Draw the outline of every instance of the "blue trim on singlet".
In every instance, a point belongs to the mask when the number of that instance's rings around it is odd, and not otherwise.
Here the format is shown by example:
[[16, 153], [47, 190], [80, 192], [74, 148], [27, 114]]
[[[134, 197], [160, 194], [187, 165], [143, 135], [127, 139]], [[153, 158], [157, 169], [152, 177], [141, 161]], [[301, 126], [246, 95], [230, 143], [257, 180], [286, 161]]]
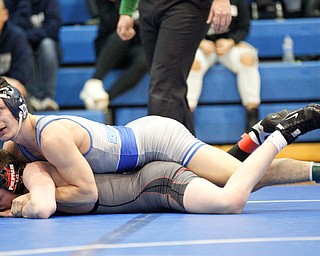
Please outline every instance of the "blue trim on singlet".
[[[40, 133], [40, 131], [38, 133], [38, 123], [46, 116], [42, 116], [44, 117], [39, 118], [37, 122], [36, 123], [35, 128], [36, 138], [36, 142], [39, 148], [41, 148], [40, 135], [41, 131]], [[46, 124], [42, 127], [44, 127], [48, 124]], [[43, 130], [42, 128], [41, 132], [42, 131]]]
[[131, 170], [136, 166], [138, 159], [138, 148], [136, 142], [135, 136], [131, 128], [126, 127], [122, 126], [112, 126], [118, 131], [121, 141], [121, 146], [119, 163], [118, 165], [117, 172], [121, 173], [122, 172], [126, 170]]
[[22, 145], [18, 144], [17, 145], [20, 151], [23, 155], [29, 162], [37, 161], [41, 161], [45, 160], [43, 158], [39, 158], [35, 156]]
[[187, 166], [189, 162], [197, 151], [199, 150], [199, 148], [205, 145], [206, 145], [206, 144], [200, 141], [199, 141], [195, 143], [187, 152], [184, 156], [182, 160], [182, 165]]
[[54, 121], [60, 120], [62, 119], [66, 119], [75, 123], [76, 123], [82, 127], [88, 132], [90, 139], [90, 145], [89, 150], [85, 153], [82, 155], [85, 156], [92, 150], [92, 135], [90, 131], [83, 125], [75, 120], [72, 119], [65, 116], [54, 116], [54, 119], [52, 119], [43, 125], [41, 130], [38, 133], [38, 123], [39, 123], [41, 119], [45, 118], [47, 116], [44, 116], [40, 118], [39, 119], [36, 124], [35, 131], [36, 129], [36, 141], [39, 148], [41, 148], [41, 142], [40, 140], [41, 134], [44, 128], [49, 124]]

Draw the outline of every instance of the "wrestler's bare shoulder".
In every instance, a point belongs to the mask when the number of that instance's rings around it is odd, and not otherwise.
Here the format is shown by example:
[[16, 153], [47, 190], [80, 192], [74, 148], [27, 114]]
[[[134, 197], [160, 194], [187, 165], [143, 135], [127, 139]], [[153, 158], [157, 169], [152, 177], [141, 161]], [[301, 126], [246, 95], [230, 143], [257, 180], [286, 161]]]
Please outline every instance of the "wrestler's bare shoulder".
[[[45, 143], [43, 141], [49, 139], [49, 141], [53, 139], [54, 140], [56, 139], [66, 141], [64, 142], [69, 142], [73, 141], [80, 150], [82, 152], [87, 152], [90, 146], [90, 137], [87, 130], [79, 123], [67, 118], [55, 119], [50, 121], [44, 126], [40, 128], [41, 130], [41, 143]], [[42, 117], [37, 116], [35, 120], [37, 121]], [[53, 142], [48, 142], [51, 143]]]

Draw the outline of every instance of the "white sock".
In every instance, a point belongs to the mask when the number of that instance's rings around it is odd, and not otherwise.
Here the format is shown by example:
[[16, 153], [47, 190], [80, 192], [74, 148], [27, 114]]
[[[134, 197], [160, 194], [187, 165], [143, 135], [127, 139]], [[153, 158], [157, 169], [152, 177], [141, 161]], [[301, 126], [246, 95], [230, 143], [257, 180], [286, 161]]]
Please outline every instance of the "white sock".
[[314, 162], [310, 162], [309, 176], [310, 181], [313, 181], [313, 170], [312, 172]]
[[287, 142], [283, 136], [280, 131], [279, 132], [278, 130], [269, 135], [269, 137], [265, 140], [268, 141], [275, 145], [279, 153], [287, 144]]

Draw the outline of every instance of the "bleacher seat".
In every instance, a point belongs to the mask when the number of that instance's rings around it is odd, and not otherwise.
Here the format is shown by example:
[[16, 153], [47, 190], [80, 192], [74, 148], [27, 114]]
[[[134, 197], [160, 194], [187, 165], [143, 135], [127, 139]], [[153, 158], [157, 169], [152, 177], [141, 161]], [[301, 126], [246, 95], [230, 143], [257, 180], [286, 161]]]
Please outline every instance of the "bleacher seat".
[[59, 0], [60, 3], [62, 20], [64, 25], [84, 24], [89, 18], [89, 16], [85, 0]]
[[[262, 101], [267, 103], [285, 101], [289, 102], [296, 101], [320, 100], [320, 91], [319, 87], [320, 83], [320, 62], [316, 61], [306, 61], [299, 63], [260, 63], [259, 68], [262, 82], [261, 91], [261, 97]], [[204, 79], [204, 83], [202, 93], [200, 99], [200, 104], [228, 104], [240, 103], [240, 99], [236, 85], [236, 78], [234, 74], [221, 65], [217, 65], [208, 71]], [[60, 69], [58, 75], [57, 97], [56, 99], [60, 106], [65, 107], [83, 107], [83, 103], [78, 96], [86, 80], [89, 79], [93, 72], [93, 67], [77, 68], [73, 68], [66, 67]], [[147, 104], [149, 75], [146, 75], [135, 88], [124, 94], [116, 98], [112, 103], [113, 106], [121, 107], [126, 106], [139, 106]], [[114, 81], [121, 74], [122, 70], [114, 70], [107, 75], [104, 80], [105, 88], [108, 89]]]
[[95, 61], [94, 40], [96, 36], [97, 30], [97, 26], [88, 26], [74, 25], [72, 26], [63, 26], [60, 31], [60, 37], [62, 52], [63, 53], [62, 58], [62, 64], [93, 64]]
[[[251, 32], [246, 40], [258, 49], [260, 58], [282, 58], [282, 46], [283, 40], [286, 35], [290, 35], [294, 42], [294, 52], [297, 57], [320, 56], [320, 19], [316, 18], [303, 18], [299, 19], [273, 20], [253, 20], [252, 23]], [[87, 26], [75, 25], [73, 26], [63, 26], [60, 31], [61, 45], [63, 53], [63, 57], [62, 64], [92, 64], [95, 62], [94, 41], [97, 31], [97, 26]]]
[[[200, 105], [194, 112], [196, 133], [197, 137], [203, 141], [212, 144], [233, 144], [239, 140], [245, 129], [245, 110], [240, 104], [227, 104], [223, 105]], [[141, 117], [147, 115], [147, 108], [137, 107], [138, 108], [127, 107], [125, 108], [115, 108], [116, 114], [115, 124], [122, 125]], [[260, 107], [260, 117], [263, 117], [270, 113], [278, 111], [282, 109], [286, 109], [293, 110], [304, 106], [308, 103], [297, 102], [295, 103], [278, 103], [268, 104], [262, 103]], [[320, 138], [320, 129], [307, 134], [297, 140], [299, 142], [319, 142]], [[318, 100], [316, 103], [320, 103]]]
[[[200, 103], [195, 113], [195, 117], [197, 136], [201, 139], [209, 143], [232, 143], [238, 140], [244, 130], [245, 110], [241, 105], [240, 98], [236, 86], [235, 75], [223, 66], [217, 65], [209, 70], [204, 79], [203, 90], [200, 99]], [[271, 112], [277, 111], [283, 108], [295, 109], [304, 105], [310, 102], [320, 102], [320, 92], [319, 88], [320, 82], [320, 62], [316, 61], [308, 61], [299, 63], [260, 63], [260, 70], [262, 82], [261, 94], [262, 104], [260, 110], [260, 118]], [[123, 125], [128, 122], [147, 114], [148, 84], [149, 78], [147, 74], [143, 80], [134, 88], [114, 100], [111, 105], [114, 113], [114, 121], [116, 125]], [[79, 98], [79, 94], [85, 81], [90, 78], [94, 68], [63, 68], [59, 70], [57, 93], [57, 100], [60, 106], [69, 108], [72, 107], [83, 107], [83, 103]], [[110, 87], [114, 80], [121, 74], [121, 70], [114, 70], [106, 77], [104, 81], [106, 89]], [[303, 141], [314, 141], [319, 140], [320, 134], [316, 132], [303, 137]]]
[[260, 58], [278, 58], [282, 56], [282, 45], [284, 37], [287, 35], [291, 36], [294, 42], [294, 53], [296, 57], [313, 56], [320, 56], [320, 18], [295, 18], [297, 19], [269, 20], [252, 20], [251, 23], [252, 24], [250, 34], [246, 40], [258, 49]]
[[[90, 78], [93, 73], [93, 67], [65, 67], [59, 69], [58, 76], [57, 91], [56, 100], [60, 106], [65, 108], [78, 107], [84, 107], [82, 100], [80, 100], [79, 95], [82, 88], [86, 80]], [[111, 103], [115, 106], [128, 105], [126, 106], [137, 105], [147, 105], [148, 85], [149, 77], [147, 74], [137, 85], [136, 87], [132, 89], [128, 92], [122, 95], [121, 95]], [[112, 84], [120, 75], [122, 71], [120, 70], [114, 70], [105, 77], [104, 82], [105, 88], [108, 89]]]
[[[304, 62], [293, 63], [271, 62], [273, 63], [263, 62], [259, 64], [259, 69], [261, 77], [261, 98], [262, 102], [298, 101], [319, 100], [320, 98], [320, 91], [319, 87], [320, 83], [320, 62], [316, 61], [306, 61]], [[218, 66], [210, 69], [207, 73], [204, 80], [204, 84], [200, 100], [200, 103], [229, 103], [240, 102], [240, 98], [236, 86], [236, 76], [222, 66]]]
[[[196, 133], [198, 138], [208, 143], [215, 144], [232, 144], [239, 140], [245, 128], [245, 124], [244, 122], [246, 114], [244, 108], [238, 105], [221, 105], [217, 106], [201, 106], [197, 108], [195, 115]], [[278, 111], [282, 109], [286, 109], [293, 110], [304, 106], [307, 104], [299, 102], [295, 103], [282, 103], [266, 104], [262, 103], [260, 107], [260, 117], [263, 117], [270, 113]], [[297, 140], [299, 142], [319, 142], [320, 138], [320, 129], [307, 134]]]

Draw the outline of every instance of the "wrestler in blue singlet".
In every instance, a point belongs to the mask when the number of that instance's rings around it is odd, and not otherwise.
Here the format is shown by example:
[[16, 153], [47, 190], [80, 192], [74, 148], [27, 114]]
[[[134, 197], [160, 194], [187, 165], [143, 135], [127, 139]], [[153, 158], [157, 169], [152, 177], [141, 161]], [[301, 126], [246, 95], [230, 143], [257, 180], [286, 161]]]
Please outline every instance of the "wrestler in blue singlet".
[[[58, 116], [51, 115], [47, 116], [42, 116], [38, 121], [36, 125], [36, 132], [37, 144], [41, 149], [41, 134], [44, 128], [52, 122], [63, 119], [76, 123], [88, 132], [90, 139], [90, 149], [84, 155], [94, 173], [101, 173], [118, 172], [120, 173], [132, 171], [139, 169], [147, 163], [153, 161], [166, 161], [175, 162], [186, 166], [194, 154], [204, 143], [195, 138], [185, 127], [175, 120], [167, 118], [155, 116], [149, 116], [138, 119], [124, 126], [111, 126], [92, 121], [81, 117], [71, 116]], [[44, 160], [37, 158], [25, 148], [19, 145], [20, 150], [29, 161]]]

